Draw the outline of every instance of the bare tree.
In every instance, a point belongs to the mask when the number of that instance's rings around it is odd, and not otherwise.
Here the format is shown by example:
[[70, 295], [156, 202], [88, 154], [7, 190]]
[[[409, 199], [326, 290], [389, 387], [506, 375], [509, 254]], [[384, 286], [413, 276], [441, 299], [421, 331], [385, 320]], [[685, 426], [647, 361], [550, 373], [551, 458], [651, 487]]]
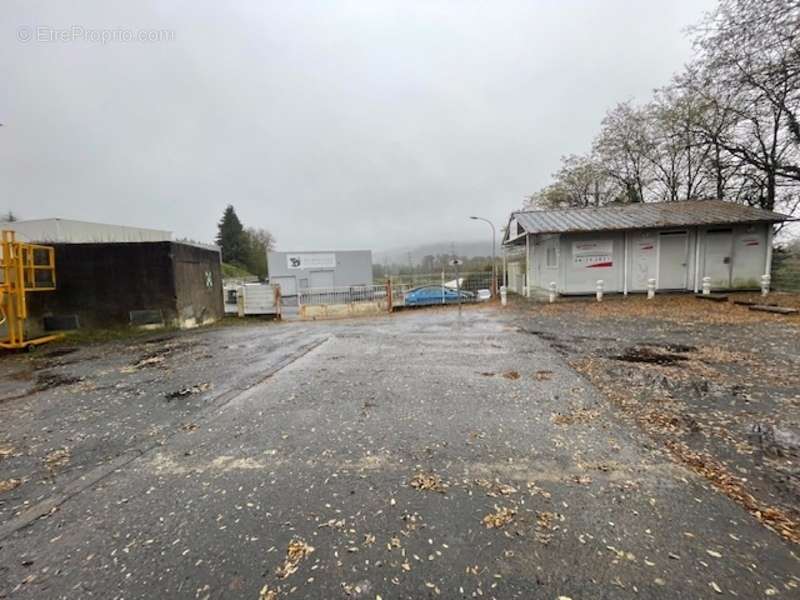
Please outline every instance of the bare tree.
[[603, 164], [596, 157], [589, 155], [569, 155], [561, 158], [561, 165], [558, 171], [553, 174], [553, 183], [527, 198], [526, 208], [531, 209], [554, 208], [577, 208], [596, 207], [606, 203], [612, 198], [610, 179]]
[[[800, 0], [719, 0], [719, 4], [694, 30], [697, 54], [694, 60], [668, 87], [656, 91], [653, 100], [642, 108], [624, 101], [607, 112], [589, 157], [572, 156], [564, 158], [552, 184], [530, 198], [539, 206], [594, 206], [612, 201], [689, 200], [710, 197], [793, 213], [800, 205]], [[592, 193], [593, 182], [601, 182], [600, 172], [610, 182], [603, 193]]]
[[608, 112], [602, 122], [601, 132], [595, 142], [593, 150], [604, 166], [608, 175], [617, 182], [621, 190], [622, 199], [629, 202], [642, 202], [645, 198], [645, 190], [649, 182], [648, 163], [646, 158], [649, 142], [647, 135], [646, 113], [635, 107], [629, 102], [622, 102]]
[[765, 177], [766, 191], [763, 202], [764, 208], [774, 208], [783, 177], [800, 182], [800, 125], [798, 121], [800, 109], [800, 4], [796, 0], [721, 0], [719, 6], [696, 29], [704, 82], [698, 89], [722, 111], [735, 115], [735, 124], [718, 135], [717, 140], [726, 151], [743, 162], [762, 171]]
[[707, 165], [712, 148], [703, 135], [697, 131], [703, 118], [704, 104], [701, 98], [687, 90], [674, 85], [656, 91], [654, 101], [647, 107], [649, 143], [645, 147], [646, 155], [650, 163], [653, 181], [656, 185], [658, 197], [664, 201], [693, 200], [707, 196], [708, 170]]

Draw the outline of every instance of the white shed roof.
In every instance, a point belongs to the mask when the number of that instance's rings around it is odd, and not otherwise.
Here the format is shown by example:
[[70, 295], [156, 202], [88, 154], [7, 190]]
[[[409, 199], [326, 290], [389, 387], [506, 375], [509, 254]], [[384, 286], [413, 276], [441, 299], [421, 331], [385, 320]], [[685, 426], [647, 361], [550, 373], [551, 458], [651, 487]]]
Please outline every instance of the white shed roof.
[[57, 218], [19, 221], [1, 224], [3, 229], [10, 229], [16, 232], [17, 238], [21, 241], [47, 243], [95, 243], [172, 241], [172, 235], [170, 231], [89, 222]]
[[791, 216], [740, 204], [713, 200], [643, 203], [604, 206], [596, 208], [578, 208], [514, 212], [511, 216], [526, 233], [557, 233], [696, 226], [754, 222], [777, 222], [794, 220]]

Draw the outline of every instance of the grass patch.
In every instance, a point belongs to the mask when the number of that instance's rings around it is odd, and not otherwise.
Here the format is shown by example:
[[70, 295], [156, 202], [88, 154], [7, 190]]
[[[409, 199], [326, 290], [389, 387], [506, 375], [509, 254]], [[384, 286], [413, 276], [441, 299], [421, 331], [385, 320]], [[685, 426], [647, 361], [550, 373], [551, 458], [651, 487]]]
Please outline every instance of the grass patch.
[[60, 345], [83, 345], [98, 344], [131, 339], [144, 338], [148, 336], [161, 335], [165, 333], [173, 333], [180, 330], [175, 327], [165, 327], [157, 329], [141, 329], [134, 327], [127, 326], [98, 329], [84, 329], [80, 330], [63, 332], [64, 338], [55, 341], [47, 346]]
[[254, 275], [245, 269], [238, 265], [222, 262], [222, 274], [223, 278], [244, 278], [253, 277]]

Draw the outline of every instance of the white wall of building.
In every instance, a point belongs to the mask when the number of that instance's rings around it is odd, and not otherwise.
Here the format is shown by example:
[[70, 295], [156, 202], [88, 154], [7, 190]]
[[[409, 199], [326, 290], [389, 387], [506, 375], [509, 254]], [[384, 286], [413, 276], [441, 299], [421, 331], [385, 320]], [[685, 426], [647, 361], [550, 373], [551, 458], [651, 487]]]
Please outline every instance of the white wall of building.
[[[712, 289], [758, 289], [762, 274], [767, 273], [771, 225], [760, 223], [705, 227], [674, 228], [657, 230], [635, 230], [627, 232], [599, 232], [528, 236], [528, 277], [531, 287], [547, 290], [554, 281], [560, 294], [590, 294], [595, 292], [597, 281], [602, 279], [606, 293], [645, 292], [649, 278], [655, 279], [658, 290], [699, 290], [706, 275], [712, 278]], [[509, 265], [509, 288], [520, 294], [518, 278], [526, 265], [523, 261], [516, 266]]]

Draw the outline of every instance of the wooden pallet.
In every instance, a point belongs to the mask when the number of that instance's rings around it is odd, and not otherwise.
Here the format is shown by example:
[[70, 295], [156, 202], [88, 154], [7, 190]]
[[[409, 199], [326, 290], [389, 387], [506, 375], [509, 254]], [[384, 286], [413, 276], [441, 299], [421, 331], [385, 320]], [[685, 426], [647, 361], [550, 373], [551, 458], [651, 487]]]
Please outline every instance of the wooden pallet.
[[713, 293], [709, 294], [695, 294], [695, 298], [700, 299], [713, 301], [718, 302], [726, 302], [728, 299], [728, 295], [724, 294]]
[[800, 313], [800, 310], [792, 308], [770, 305], [762, 305], [757, 304], [749, 307], [749, 309], [753, 311], [767, 312], [785, 315], [789, 315], [796, 314]]

